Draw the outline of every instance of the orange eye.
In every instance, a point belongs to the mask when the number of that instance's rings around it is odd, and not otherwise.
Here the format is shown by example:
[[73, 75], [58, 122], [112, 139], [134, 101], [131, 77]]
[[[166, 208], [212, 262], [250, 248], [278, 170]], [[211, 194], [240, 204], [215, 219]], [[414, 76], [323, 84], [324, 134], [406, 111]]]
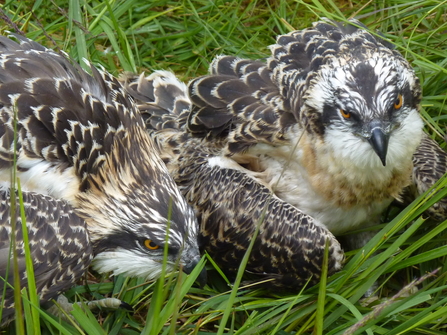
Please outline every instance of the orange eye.
[[402, 106], [403, 102], [403, 98], [401, 94], [398, 94], [398, 96], [395, 101], [394, 104], [394, 108], [396, 109], [400, 109]]
[[148, 239], [147, 238], [144, 242], [144, 246], [149, 249], [151, 250], [155, 250], [159, 248], [159, 245], [155, 244], [152, 240]]
[[351, 113], [346, 111], [342, 109], [340, 109], [340, 114], [346, 119], [347, 119], [351, 117]]

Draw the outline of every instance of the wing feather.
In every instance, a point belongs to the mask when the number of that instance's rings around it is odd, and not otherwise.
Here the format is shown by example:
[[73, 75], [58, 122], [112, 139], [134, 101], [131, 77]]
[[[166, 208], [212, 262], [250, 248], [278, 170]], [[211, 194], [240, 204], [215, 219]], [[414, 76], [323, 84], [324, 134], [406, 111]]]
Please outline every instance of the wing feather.
[[[26, 219], [31, 257], [33, 263], [37, 292], [40, 296], [41, 303], [51, 300], [74, 285], [78, 279], [82, 277], [92, 260], [93, 255], [88, 233], [85, 223], [66, 202], [31, 192], [23, 192], [23, 203]], [[12, 256], [10, 248], [12, 236], [11, 232], [12, 228], [11, 222], [15, 222], [16, 247], [18, 256], [18, 269], [21, 287], [27, 287], [27, 282], [25, 260], [25, 252], [23, 240], [22, 225], [18, 206], [15, 215], [11, 212], [11, 196], [9, 191], [0, 190], [0, 277], [6, 279], [12, 286], [13, 280]], [[14, 316], [14, 304], [13, 289], [9, 286], [5, 293], [5, 299], [3, 307], [2, 324], [9, 322]], [[16, 196], [16, 204], [19, 205], [19, 200]]]
[[[11, 165], [13, 117], [16, 111], [18, 116], [18, 150], [24, 149], [28, 157], [43, 159], [52, 162], [63, 162], [68, 166], [75, 166], [81, 176], [86, 176], [85, 169], [90, 169], [88, 173], [94, 173], [101, 165], [99, 158], [112, 149], [113, 141], [107, 141], [111, 133], [117, 135], [133, 125], [144, 125], [133, 101], [124, 92], [120, 83], [109, 74], [90, 66], [91, 76], [77, 64], [69, 60], [66, 55], [59, 54], [23, 37], [16, 36], [20, 45], [3, 36], [0, 39], [0, 96], [1, 110], [4, 121], [0, 126], [0, 136], [3, 143], [0, 159], [3, 166]], [[83, 163], [90, 160], [87, 165]]]
[[[447, 173], [447, 154], [438, 144], [438, 143], [427, 136], [424, 136], [419, 147], [413, 156], [413, 163], [414, 167], [413, 172], [413, 177], [412, 194], [414, 198], [425, 192]], [[444, 221], [447, 217], [447, 198], [443, 198], [427, 210], [427, 214], [434, 219], [438, 221]]]

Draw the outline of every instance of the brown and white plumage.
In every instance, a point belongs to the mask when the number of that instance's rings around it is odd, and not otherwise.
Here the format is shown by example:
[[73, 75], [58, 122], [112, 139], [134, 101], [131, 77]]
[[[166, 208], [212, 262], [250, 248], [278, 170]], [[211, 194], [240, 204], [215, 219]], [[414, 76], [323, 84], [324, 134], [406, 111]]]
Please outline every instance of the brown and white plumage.
[[[93, 252], [85, 222], [77, 215], [72, 207], [65, 201], [31, 192], [23, 192], [23, 206], [26, 218], [30, 253], [30, 257], [33, 261], [34, 267], [34, 276], [38, 293], [42, 302], [57, 298], [59, 294], [69, 289], [85, 272], [93, 257]], [[15, 229], [18, 270], [21, 287], [27, 287], [27, 275], [25, 261], [25, 247], [23, 241], [23, 234], [19, 198], [15, 199], [16, 204], [14, 216], [11, 209], [11, 193], [7, 190], [1, 190], [0, 198], [0, 276], [8, 282], [3, 295], [5, 299], [2, 311], [2, 324], [8, 323], [14, 317], [13, 274], [13, 257], [11, 248], [12, 228], [15, 221]]]
[[127, 79], [126, 89], [135, 98], [150, 131], [160, 149], [160, 153], [181, 191], [198, 214], [202, 245], [224, 272], [235, 274], [255, 232], [259, 223], [259, 232], [249, 258], [246, 271], [260, 278], [274, 278], [273, 285], [297, 290], [311, 278], [311, 283], [317, 283], [321, 275], [323, 258], [326, 242], [328, 243], [329, 273], [340, 270], [343, 260], [343, 253], [338, 242], [328, 230], [309, 216], [275, 196], [255, 174], [221, 154], [222, 148], [218, 142], [211, 142], [192, 136], [185, 128], [191, 106], [186, 86], [178, 81], [172, 73], [164, 71], [158, 71], [147, 77], [142, 76]]
[[265, 184], [269, 185], [278, 197], [298, 208], [323, 224], [336, 235], [378, 223], [381, 214], [394, 198], [399, 198], [404, 188], [410, 185], [413, 165], [412, 158], [422, 140], [422, 121], [418, 113], [421, 96], [419, 81], [410, 65], [391, 44], [371, 33], [357, 21], [345, 24], [325, 20], [315, 23], [313, 27], [279, 36], [276, 43], [270, 47], [271, 55], [266, 61], [248, 60], [230, 56], [220, 56], [212, 62], [209, 75], [195, 79], [188, 85], [194, 106], [187, 125], [189, 131], [209, 141], [225, 142], [222, 153], [237, 162], [252, 161], [246, 168], [260, 173]]
[[[414, 200], [414, 199], [428, 190], [440, 179], [447, 173], [447, 154], [438, 144], [438, 143], [427, 136], [424, 136], [417, 150], [413, 156], [413, 164], [412, 183], [408, 188], [406, 194], [410, 200]], [[436, 221], [442, 221], [447, 219], [447, 198], [443, 198], [432, 206], [426, 211], [426, 214]]]
[[[124, 91], [120, 83], [109, 74], [90, 66], [91, 75], [61, 55], [25, 38], [17, 37], [20, 45], [5, 37], [0, 37], [0, 173], [1, 186], [5, 190], [9, 188], [14, 155], [17, 157], [16, 168], [23, 190], [67, 201], [86, 222], [94, 257], [94, 268], [100, 272], [122, 273], [152, 279], [158, 277], [162, 269], [165, 241], [168, 245], [167, 271], [174, 271], [178, 262], [187, 271], [192, 269], [200, 258], [197, 240], [198, 226], [193, 211], [182, 196], [157, 153], [153, 143], [146, 131], [144, 123], [132, 100]], [[16, 132], [16, 148], [14, 144], [15, 128]]]

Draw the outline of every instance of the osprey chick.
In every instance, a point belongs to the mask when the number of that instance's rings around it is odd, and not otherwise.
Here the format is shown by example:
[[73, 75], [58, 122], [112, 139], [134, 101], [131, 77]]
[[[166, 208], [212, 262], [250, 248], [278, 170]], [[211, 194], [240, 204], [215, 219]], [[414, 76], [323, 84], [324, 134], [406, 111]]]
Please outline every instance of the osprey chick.
[[[167, 272], [174, 271], [177, 263], [187, 271], [192, 270], [200, 258], [198, 243], [198, 225], [192, 209], [181, 194], [156, 151], [153, 143], [146, 131], [144, 123], [133, 101], [124, 91], [121, 85], [113, 76], [90, 66], [91, 75], [64, 57], [30, 40], [16, 36], [21, 45], [5, 37], [0, 37], [0, 180], [3, 191], [9, 189], [15, 154], [17, 174], [23, 190], [35, 192], [40, 196], [48, 195], [55, 199], [63, 199], [75, 208], [76, 214], [86, 222], [90, 242], [84, 239], [86, 251], [91, 245], [94, 256], [94, 268], [100, 272], [110, 272], [153, 279], [161, 274], [165, 245], [167, 243]], [[42, 242], [40, 246], [43, 253], [48, 246]], [[43, 266], [51, 267], [50, 263]]]
[[209, 75], [195, 79], [189, 85], [190, 95], [194, 106], [187, 125], [189, 131], [210, 141], [224, 142], [222, 154], [256, 172], [277, 196], [323, 224], [336, 235], [377, 223], [383, 210], [411, 183], [413, 165], [412, 158], [423, 138], [422, 121], [419, 115], [421, 92], [419, 81], [409, 63], [386, 41], [369, 32], [356, 20], [347, 25], [330, 21], [316, 22], [313, 27], [277, 37], [277, 43], [270, 47], [272, 55], [265, 62], [226, 56], [217, 57], [211, 65]]

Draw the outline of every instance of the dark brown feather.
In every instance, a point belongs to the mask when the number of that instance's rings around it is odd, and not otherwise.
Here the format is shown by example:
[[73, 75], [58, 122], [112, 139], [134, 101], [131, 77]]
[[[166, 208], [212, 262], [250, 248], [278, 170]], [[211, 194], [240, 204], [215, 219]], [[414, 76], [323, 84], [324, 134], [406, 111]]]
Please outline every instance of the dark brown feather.
[[[37, 292], [40, 296], [41, 303], [54, 299], [61, 293], [67, 290], [75, 284], [78, 279], [82, 277], [92, 260], [93, 256], [88, 234], [85, 223], [66, 202], [42, 195], [29, 192], [23, 192], [23, 204], [28, 230], [29, 245], [34, 268]], [[2, 324], [9, 322], [14, 316], [14, 302], [13, 289], [9, 286], [13, 284], [13, 266], [11, 250], [11, 232], [12, 226], [11, 222], [15, 222], [16, 245], [18, 257], [20, 283], [21, 287], [27, 287], [25, 260], [25, 251], [23, 242], [22, 223], [20, 216], [19, 200], [16, 196], [16, 209], [13, 217], [11, 211], [11, 199], [9, 191], [1, 190], [0, 198], [0, 277], [8, 280], [7, 288], [5, 292], [2, 317]], [[1, 280], [2, 286], [5, 281]]]
[[[91, 173], [95, 173], [101, 166], [99, 158], [112, 150], [113, 141], [109, 140], [110, 136], [117, 136], [132, 124], [144, 124], [131, 99], [126, 98], [118, 81], [110, 75], [90, 67], [93, 77], [84, 71], [76, 63], [71, 63], [64, 57], [35, 43], [19, 37], [22, 44], [16, 44], [5, 37], [0, 37], [0, 41], [9, 47], [1, 52], [0, 102], [5, 106], [11, 105], [17, 111], [19, 136], [18, 143], [28, 154], [50, 161], [64, 162], [68, 165], [74, 165], [82, 178]], [[1, 124], [0, 135], [4, 142], [12, 141], [11, 133], [12, 127], [11, 121]], [[9, 164], [9, 155], [2, 155], [2, 166]]]
[[299, 290], [309, 279], [311, 284], [319, 283], [321, 274], [326, 242], [328, 243], [328, 271], [330, 275], [342, 268], [343, 253], [339, 243], [325, 227], [316, 223], [313, 218], [273, 195], [271, 191], [257, 180], [240, 170], [209, 165], [209, 159], [218, 154], [207, 150], [203, 142], [192, 140], [182, 147], [177, 169], [173, 176], [187, 200], [196, 210], [199, 219], [202, 245], [224, 272], [235, 275], [259, 223], [259, 232], [245, 270], [260, 279], [273, 278], [272, 285], [290, 290]]
[[[409, 187], [408, 192], [411, 196], [410, 200], [412, 200], [425, 192], [447, 173], [447, 154], [438, 144], [438, 143], [427, 136], [424, 136], [421, 143], [413, 157], [413, 162], [414, 166], [413, 173], [413, 185]], [[426, 211], [429, 216], [438, 221], [444, 221], [447, 217], [447, 198], [444, 198], [436, 203]]]

